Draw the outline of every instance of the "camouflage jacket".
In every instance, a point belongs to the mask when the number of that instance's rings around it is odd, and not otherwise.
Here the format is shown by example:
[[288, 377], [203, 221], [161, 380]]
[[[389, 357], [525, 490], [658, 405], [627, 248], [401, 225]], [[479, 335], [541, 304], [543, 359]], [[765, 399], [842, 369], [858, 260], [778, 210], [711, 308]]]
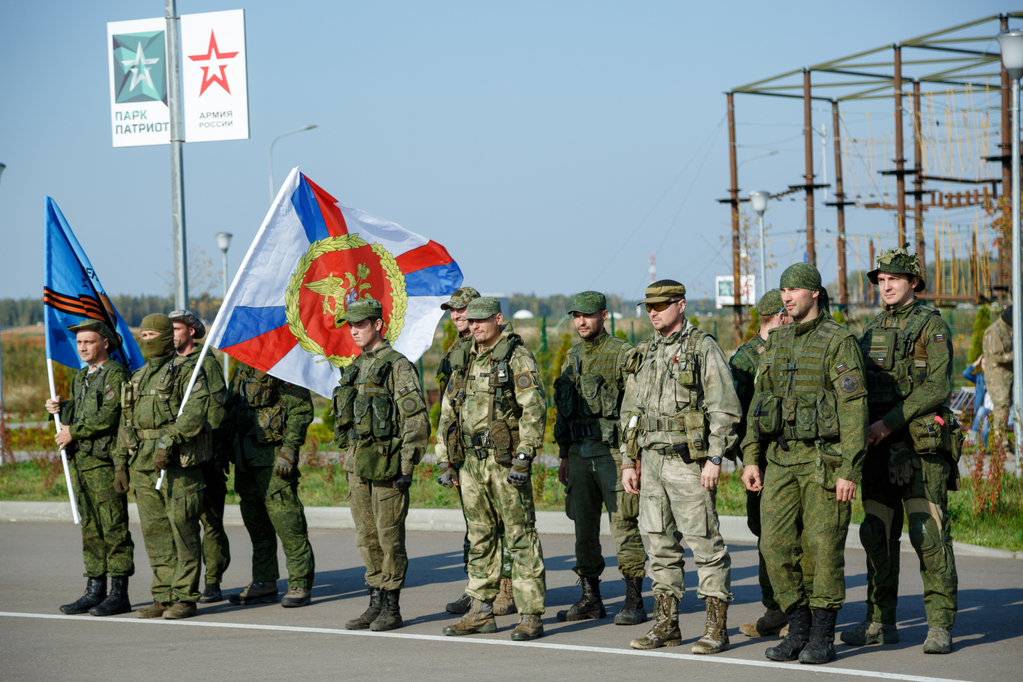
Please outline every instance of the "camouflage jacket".
[[[311, 395], [308, 389], [282, 381], [240, 362], [231, 383], [231, 388], [226, 405], [224, 422], [229, 433], [234, 434], [231, 442], [235, 462], [242, 467], [272, 467], [281, 448], [288, 445], [297, 454], [305, 442], [308, 428], [313, 421], [314, 411]], [[258, 384], [261, 389], [258, 398], [253, 400], [257, 405], [250, 405], [245, 388], [246, 383]]]
[[109, 358], [94, 372], [90, 374], [88, 368], [79, 369], [72, 383], [72, 397], [61, 402], [60, 421], [68, 428], [74, 444], [75, 467], [82, 471], [104, 466], [111, 466], [111, 456], [120, 418], [120, 404], [121, 384], [131, 378], [127, 367]]
[[[755, 382], [761, 360], [768, 344], [758, 333], [741, 345], [730, 358], [729, 363], [737, 396], [740, 402], [742, 416], [747, 414], [755, 392]], [[741, 418], [736, 427], [736, 448], [742, 442], [746, 432], [746, 420]]]
[[[451, 363], [451, 357], [454, 352], [461, 350], [467, 358], [471, 352], [473, 344], [473, 335], [467, 331], [465, 335], [460, 335], [448, 350], [441, 362], [437, 377], [443, 404], [443, 396], [447, 391], [453, 370]], [[447, 448], [442, 435], [446, 433], [454, 417], [454, 412], [444, 412], [442, 403], [442, 409], [438, 421], [436, 432], [437, 436], [435, 448], [436, 457], [438, 462], [448, 462]]]
[[997, 408], [1007, 407], [1011, 402], [1011, 389], [1013, 377], [1013, 350], [1012, 327], [999, 318], [986, 329], [983, 336], [983, 351], [985, 359], [986, 390], [991, 394], [992, 401]]

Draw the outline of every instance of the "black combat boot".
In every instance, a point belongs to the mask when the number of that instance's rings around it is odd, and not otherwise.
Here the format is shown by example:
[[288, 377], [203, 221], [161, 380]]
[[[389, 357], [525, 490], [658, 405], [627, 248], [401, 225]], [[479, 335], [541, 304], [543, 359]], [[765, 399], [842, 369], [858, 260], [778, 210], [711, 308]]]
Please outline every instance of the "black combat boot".
[[109, 594], [104, 601], [89, 610], [90, 615], [97, 616], [105, 616], [116, 615], [131, 612], [131, 606], [128, 594], [128, 576], [112, 576], [110, 582], [110, 590]]
[[346, 622], [345, 628], [349, 630], [362, 630], [369, 629], [372, 624], [380, 614], [383, 607], [383, 590], [378, 588], [370, 587], [370, 604], [366, 611], [358, 618]]
[[812, 609], [812, 625], [809, 641], [800, 653], [798, 659], [801, 664], [823, 664], [836, 660], [836, 655], [834, 644], [834, 636], [837, 614], [837, 609]]
[[100, 577], [89, 577], [87, 581], [87, 586], [85, 592], [82, 597], [72, 603], [60, 606], [60, 611], [65, 614], [70, 615], [74, 615], [86, 613], [92, 608], [96, 606], [105, 600], [107, 596], [107, 591], [106, 576]]
[[370, 625], [370, 630], [375, 631], [387, 631], [400, 628], [403, 624], [399, 605], [400, 589], [398, 590], [381, 590], [382, 594], [382, 604], [380, 612]]
[[580, 599], [567, 610], [559, 611], [557, 617], [559, 621], [575, 621], [605, 618], [607, 614], [601, 598], [599, 586], [599, 578], [580, 577], [580, 583], [582, 591]]
[[765, 656], [770, 660], [787, 662], [797, 660], [800, 653], [807, 644], [810, 638], [811, 613], [808, 606], [800, 606], [788, 611], [789, 632], [779, 645], [766, 649]]
[[613, 620], [616, 625], [634, 625], [639, 624], [647, 620], [642, 592], [643, 577], [625, 577], [626, 593], [622, 608]]

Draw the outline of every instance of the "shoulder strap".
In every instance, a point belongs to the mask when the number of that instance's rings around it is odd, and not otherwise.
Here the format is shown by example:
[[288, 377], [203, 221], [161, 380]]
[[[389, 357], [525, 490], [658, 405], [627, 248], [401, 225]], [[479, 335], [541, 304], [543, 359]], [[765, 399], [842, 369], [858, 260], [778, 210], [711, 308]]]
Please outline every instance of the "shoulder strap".
[[518, 334], [512, 333], [500, 340], [496, 345], [491, 355], [492, 362], [505, 362], [510, 358], [516, 347], [522, 343], [521, 337]]
[[922, 333], [924, 327], [932, 316], [940, 315], [937, 309], [927, 305], [920, 304], [910, 313], [905, 326], [900, 332], [899, 336], [905, 348], [911, 347], [916, 341]]

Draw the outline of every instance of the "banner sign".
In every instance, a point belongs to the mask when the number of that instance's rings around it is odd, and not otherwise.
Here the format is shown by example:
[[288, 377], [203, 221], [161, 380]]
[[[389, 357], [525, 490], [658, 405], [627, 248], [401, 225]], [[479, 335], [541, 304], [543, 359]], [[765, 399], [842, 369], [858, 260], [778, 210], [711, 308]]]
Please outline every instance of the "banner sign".
[[[716, 309], [734, 306], [734, 280], [733, 276], [716, 276]], [[743, 275], [740, 280], [741, 284], [741, 304], [749, 306], [755, 305], [757, 300], [754, 275]]]
[[170, 136], [165, 41], [165, 20], [161, 18], [107, 23], [108, 67], [109, 65], [113, 147], [123, 147], [162, 144], [169, 144]]
[[245, 139], [249, 138], [244, 9], [181, 16], [180, 22], [184, 124], [184, 134], [187, 142]]

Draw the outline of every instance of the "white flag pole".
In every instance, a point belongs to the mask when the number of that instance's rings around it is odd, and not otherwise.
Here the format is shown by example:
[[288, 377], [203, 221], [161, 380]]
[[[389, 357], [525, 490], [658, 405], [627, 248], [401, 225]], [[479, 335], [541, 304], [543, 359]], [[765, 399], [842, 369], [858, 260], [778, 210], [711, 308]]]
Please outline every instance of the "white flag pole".
[[[73, 488], [66, 450], [62, 448], [60, 452], [65, 478], [66, 485], [69, 495], [73, 519], [75, 524], [79, 524], [80, 520]], [[53, 365], [53, 361], [47, 357], [47, 366], [48, 380], [51, 399], [57, 401]], [[53, 415], [57, 432], [61, 432], [63, 428], [58, 414]]]

